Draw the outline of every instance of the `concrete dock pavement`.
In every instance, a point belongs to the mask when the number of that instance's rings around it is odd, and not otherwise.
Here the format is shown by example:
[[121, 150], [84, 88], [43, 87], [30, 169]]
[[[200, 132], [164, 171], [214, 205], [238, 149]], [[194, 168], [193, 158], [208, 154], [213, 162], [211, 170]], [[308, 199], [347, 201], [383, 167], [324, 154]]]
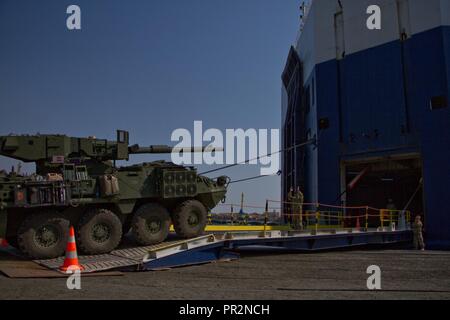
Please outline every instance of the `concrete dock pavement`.
[[[129, 272], [120, 277], [82, 277], [80, 290], [67, 290], [65, 278], [47, 279], [12, 279], [0, 274], [0, 299], [186, 299], [284, 299], [416, 299], [450, 299], [450, 252], [433, 251], [387, 250], [356, 250], [305, 254], [289, 253], [243, 252], [239, 260], [228, 262], [221, 262], [154, 272]], [[378, 265], [381, 270], [381, 290], [368, 291], [366, 283], [369, 276], [366, 272], [368, 265]], [[11, 257], [1, 253], [0, 264], [8, 261]]]

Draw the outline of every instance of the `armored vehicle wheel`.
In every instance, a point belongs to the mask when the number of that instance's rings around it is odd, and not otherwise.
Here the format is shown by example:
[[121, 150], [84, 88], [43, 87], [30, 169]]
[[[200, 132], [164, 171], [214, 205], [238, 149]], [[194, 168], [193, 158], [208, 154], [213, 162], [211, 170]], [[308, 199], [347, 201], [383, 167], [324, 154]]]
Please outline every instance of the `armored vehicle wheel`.
[[139, 244], [148, 245], [159, 243], [165, 240], [168, 235], [170, 227], [170, 216], [167, 209], [161, 205], [156, 203], [149, 203], [141, 206], [136, 212], [133, 218], [132, 225], [132, 232], [134, 237]]
[[95, 208], [87, 211], [80, 219], [77, 230], [77, 244], [82, 252], [88, 254], [98, 254], [107, 253], [115, 249], [121, 241], [122, 235], [122, 224], [120, 220], [112, 211], [101, 208]]
[[179, 205], [175, 210], [173, 216], [173, 220], [174, 228], [177, 234], [178, 235], [184, 238], [190, 238], [198, 236], [203, 234], [205, 228], [207, 223], [207, 211], [203, 204], [196, 200], [187, 200]]
[[50, 212], [36, 213], [31, 215], [25, 219], [19, 228], [17, 236], [17, 242], [19, 247], [22, 252], [33, 258], [41, 259], [42, 258], [55, 258], [60, 256], [64, 253], [69, 230], [70, 222], [55, 211], [48, 211]]

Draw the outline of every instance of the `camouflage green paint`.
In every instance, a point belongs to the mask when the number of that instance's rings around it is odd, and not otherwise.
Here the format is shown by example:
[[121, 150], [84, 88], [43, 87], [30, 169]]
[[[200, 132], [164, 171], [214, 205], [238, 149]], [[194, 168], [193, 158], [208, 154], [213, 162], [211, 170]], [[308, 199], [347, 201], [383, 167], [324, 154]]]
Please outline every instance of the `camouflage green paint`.
[[[109, 141], [93, 137], [85, 138], [70, 137], [63, 135], [20, 135], [0, 137], [0, 155], [36, 164], [36, 174], [27, 177], [13, 172], [8, 174], [0, 172], [0, 200], [14, 215], [16, 209], [27, 212], [46, 210], [53, 208], [64, 213], [69, 212], [71, 208], [79, 208], [80, 212], [91, 206], [106, 206], [113, 209], [120, 214], [130, 214], [139, 204], [147, 202], [157, 202], [171, 209], [185, 200], [197, 199], [209, 210], [225, 197], [228, 178], [212, 179], [197, 175], [195, 168], [179, 166], [169, 162], [159, 161], [117, 168], [114, 164], [116, 160], [127, 160], [131, 154], [171, 153], [172, 148], [168, 146], [159, 146], [141, 147], [137, 145], [129, 145], [128, 131], [117, 131], [117, 141]], [[108, 182], [108, 188], [117, 188], [116, 192], [107, 193], [104, 188], [105, 177], [114, 182]], [[54, 181], [48, 177], [57, 175], [64, 181]], [[52, 200], [51, 204], [42, 202], [47, 196]], [[40, 192], [46, 188], [51, 189], [51, 194]]]

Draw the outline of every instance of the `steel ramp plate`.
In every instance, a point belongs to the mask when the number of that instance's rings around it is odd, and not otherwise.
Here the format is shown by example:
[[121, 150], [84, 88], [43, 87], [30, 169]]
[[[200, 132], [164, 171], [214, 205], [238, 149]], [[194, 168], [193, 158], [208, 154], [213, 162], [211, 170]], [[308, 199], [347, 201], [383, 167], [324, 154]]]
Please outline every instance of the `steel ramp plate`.
[[[229, 250], [252, 246], [261, 246], [282, 248], [303, 251], [314, 251], [350, 247], [371, 244], [386, 244], [411, 241], [411, 230], [400, 231], [380, 230], [342, 229], [344, 230], [316, 231], [267, 231], [245, 232], [230, 232], [214, 235], [212, 234], [192, 239], [166, 242], [152, 246], [127, 248], [116, 250], [108, 254], [89, 256], [80, 256], [79, 259], [86, 272], [92, 272], [117, 269], [127, 271], [165, 269], [180, 266], [204, 263], [226, 259], [238, 259], [239, 255]], [[56, 259], [44, 260], [34, 260], [39, 264], [47, 267], [56, 270], [63, 264], [64, 256]]]
[[259, 246], [283, 248], [291, 250], [306, 251], [314, 251], [344, 248], [373, 244], [390, 244], [394, 243], [407, 242], [411, 241], [411, 231], [379, 231], [365, 232], [358, 230], [342, 230], [330, 232], [320, 232], [313, 234], [309, 234], [305, 233], [301, 234], [291, 233], [289, 235], [280, 237], [265, 237], [251, 238], [246, 236], [242, 237], [230, 235], [224, 237], [227, 242], [227, 248], [237, 249], [242, 247]]
[[[62, 273], [55, 270], [52, 270], [45, 267], [37, 264], [31, 261], [25, 261], [26, 263], [21, 264], [20, 267], [14, 266], [15, 267], [0, 266], [0, 273], [2, 273], [9, 278], [22, 278], [26, 279], [45, 278], [64, 278], [69, 276], [69, 274]], [[94, 277], [111, 276], [120, 276], [125, 275], [121, 272], [117, 271], [104, 271], [98, 272], [85, 273], [84, 276]]]
[[168, 246], [184, 243], [186, 241], [182, 240], [174, 240], [170, 241], [166, 241], [162, 243], [154, 245], [137, 247], [128, 248], [120, 249], [115, 250], [110, 253], [112, 255], [129, 259], [132, 259], [137, 261], [142, 262], [143, 257], [150, 251], [155, 250], [162, 249]]
[[[115, 250], [108, 254], [94, 255], [82, 255], [78, 257], [80, 263], [84, 269], [81, 273], [89, 273], [108, 270], [120, 270], [124, 269], [128, 270], [139, 269], [139, 265], [141, 265], [143, 261], [143, 257], [150, 251], [165, 249], [167, 246], [171, 246], [179, 244], [183, 244], [186, 240], [175, 240], [171, 241], [167, 241], [156, 245], [138, 247], [134, 247]], [[33, 260], [35, 263], [53, 270], [58, 271], [59, 267], [63, 264], [65, 257], [58, 257], [60, 258], [50, 259]]]
[[[66, 277], [69, 275], [45, 267], [25, 258], [21, 255], [15, 254], [19, 251], [12, 249], [4, 250], [0, 249], [0, 273], [1, 273], [10, 278], [57, 278]], [[87, 273], [86, 276], [112, 276], [123, 275], [123, 273], [115, 271], [106, 271], [108, 272], [91, 273]]]
[[217, 242], [214, 235], [207, 235], [203, 236], [178, 242], [168, 244], [164, 246], [151, 249], [147, 251], [143, 258], [144, 263], [150, 259], [157, 259], [165, 257], [171, 255], [177, 254], [182, 251], [186, 251], [192, 249], [205, 246], [211, 243]]
[[[101, 255], [83, 256], [79, 256], [79, 261], [84, 269], [81, 273], [88, 273], [121, 268], [136, 265], [139, 263], [132, 259], [125, 258], [116, 256], [111, 254], [103, 254]], [[63, 264], [65, 257], [58, 257], [60, 258], [41, 260], [32, 260], [40, 265], [41, 265], [54, 270], [58, 270], [61, 265]]]
[[171, 252], [171, 253], [166, 252], [159, 255], [150, 252], [144, 259], [144, 261], [139, 270], [158, 270], [184, 266], [194, 265], [208, 263], [215, 261], [225, 261], [239, 259], [240, 255], [235, 252], [228, 251], [224, 249], [224, 242], [220, 241], [218, 242], [214, 242], [207, 244], [195, 246], [185, 249], [183, 249], [184, 245], [180, 248]]

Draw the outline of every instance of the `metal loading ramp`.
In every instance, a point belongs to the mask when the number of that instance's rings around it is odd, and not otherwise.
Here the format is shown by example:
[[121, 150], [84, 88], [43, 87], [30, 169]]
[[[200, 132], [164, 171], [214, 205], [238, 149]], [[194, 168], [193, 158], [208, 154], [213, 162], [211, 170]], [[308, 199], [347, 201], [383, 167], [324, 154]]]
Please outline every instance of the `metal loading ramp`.
[[357, 230], [350, 229], [346, 230], [335, 230], [314, 232], [304, 231], [269, 231], [261, 232], [256, 238], [255, 235], [232, 233], [228, 233], [224, 234], [224, 241], [228, 249], [236, 249], [251, 246], [258, 246], [282, 248], [286, 249], [302, 251], [313, 251], [335, 249], [374, 244], [391, 244], [411, 241], [412, 235], [409, 230], [402, 231], [376, 230], [359, 231]]
[[[141, 264], [143, 256], [152, 250], [156, 250], [179, 243], [183, 243], [186, 241], [169, 241], [157, 245], [137, 247], [115, 250], [108, 254], [94, 255], [82, 255], [78, 257], [80, 263], [84, 269], [81, 273], [88, 273], [109, 270], [121, 270], [127, 268], [133, 269], [131, 268]], [[57, 258], [51, 259], [33, 260], [34, 262], [51, 269], [59, 271], [59, 267], [63, 264], [65, 257], [63, 256]]]
[[[282, 248], [297, 251], [313, 251], [346, 248], [372, 244], [383, 245], [406, 242], [410, 242], [412, 238], [411, 230], [402, 230], [398, 231], [387, 228], [379, 228], [362, 231], [353, 229], [318, 231], [280, 231], [242, 232], [227, 232], [207, 235], [191, 239], [160, 244], [155, 246], [141, 247], [117, 250], [107, 254], [92, 256], [80, 256], [79, 260], [84, 268], [84, 272], [93, 272], [109, 270], [134, 271], [159, 270], [182, 266], [199, 264], [223, 260], [231, 260], [239, 258], [239, 254], [232, 250], [241, 248], [259, 246], [273, 248]], [[55, 259], [34, 261], [41, 265], [56, 270], [62, 264], [64, 257]]]

